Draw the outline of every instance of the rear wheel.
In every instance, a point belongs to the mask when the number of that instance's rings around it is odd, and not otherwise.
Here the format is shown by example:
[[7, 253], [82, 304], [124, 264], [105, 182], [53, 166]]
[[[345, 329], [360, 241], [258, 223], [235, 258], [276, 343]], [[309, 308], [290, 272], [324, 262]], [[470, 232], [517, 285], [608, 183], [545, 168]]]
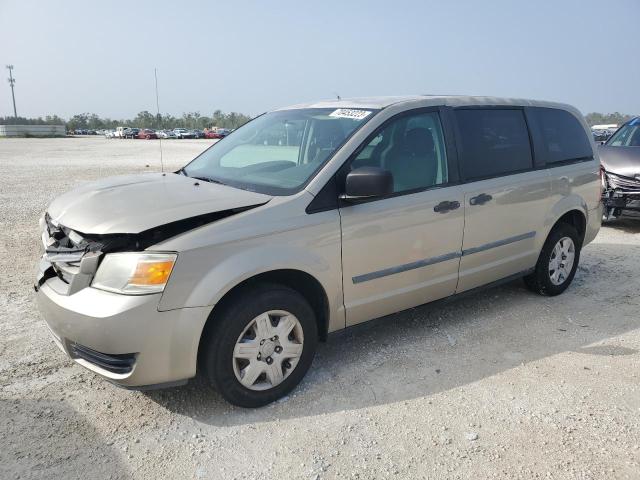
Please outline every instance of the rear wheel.
[[579, 261], [581, 246], [581, 240], [576, 229], [571, 225], [564, 223], [559, 223], [550, 233], [543, 247], [536, 265], [534, 272], [524, 278], [526, 286], [533, 291], [543, 295], [553, 296], [562, 293], [571, 283], [575, 275]]
[[317, 326], [314, 312], [306, 300], [297, 292], [285, 286], [271, 284], [247, 288], [235, 295], [214, 320], [216, 324], [205, 337], [203, 346], [206, 350], [202, 358], [202, 366], [206, 376], [213, 386], [231, 403], [245, 407], [259, 407], [274, 401], [290, 392], [302, 379], [312, 362], [317, 344]]

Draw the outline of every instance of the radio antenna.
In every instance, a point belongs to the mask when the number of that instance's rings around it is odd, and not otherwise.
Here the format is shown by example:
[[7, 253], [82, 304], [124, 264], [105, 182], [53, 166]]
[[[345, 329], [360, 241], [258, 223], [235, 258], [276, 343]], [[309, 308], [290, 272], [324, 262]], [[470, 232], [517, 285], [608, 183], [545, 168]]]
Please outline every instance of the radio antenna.
[[[157, 111], [157, 118], [158, 124], [161, 128], [161, 122], [162, 118], [160, 114], [159, 103], [158, 85], [157, 72], [157, 68], [154, 68], [155, 84], [156, 101]], [[160, 151], [160, 156], [161, 172], [164, 173], [163, 157], [162, 144], [162, 137], [158, 136]]]

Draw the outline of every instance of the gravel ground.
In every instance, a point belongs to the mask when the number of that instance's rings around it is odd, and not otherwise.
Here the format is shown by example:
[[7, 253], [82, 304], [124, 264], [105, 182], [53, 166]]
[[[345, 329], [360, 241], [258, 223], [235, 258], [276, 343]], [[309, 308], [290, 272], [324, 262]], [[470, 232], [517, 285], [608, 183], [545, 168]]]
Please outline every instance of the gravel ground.
[[[79, 139], [0, 139], [0, 324], [0, 478], [7, 478], [238, 478], [323, 479], [346, 478], [640, 478], [640, 299], [640, 220], [626, 219], [603, 228], [595, 242], [585, 248], [574, 283], [566, 293], [556, 298], [539, 297], [525, 290], [519, 282], [442, 304], [413, 309], [338, 335], [322, 346], [306, 379], [292, 395], [268, 407], [250, 410], [230, 406], [198, 380], [182, 388], [145, 393], [125, 391], [105, 382], [64, 357], [53, 344], [35, 306], [31, 285], [40, 248], [36, 221], [53, 197], [84, 181], [110, 175], [159, 169], [158, 141]], [[165, 165], [169, 168], [179, 167], [210, 144], [208, 140], [163, 141]]]

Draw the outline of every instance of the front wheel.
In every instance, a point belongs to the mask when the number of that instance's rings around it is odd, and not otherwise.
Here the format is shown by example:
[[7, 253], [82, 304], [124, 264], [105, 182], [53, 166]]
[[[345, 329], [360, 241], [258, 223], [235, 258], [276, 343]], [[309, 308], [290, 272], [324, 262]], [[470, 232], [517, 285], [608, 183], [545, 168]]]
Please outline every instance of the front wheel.
[[565, 291], [571, 283], [575, 275], [579, 261], [582, 242], [576, 229], [569, 224], [559, 223], [550, 233], [543, 247], [536, 265], [534, 272], [524, 278], [526, 284], [529, 289], [542, 295], [553, 296], [558, 295]]
[[317, 325], [314, 312], [304, 297], [294, 290], [284, 286], [272, 284], [247, 288], [235, 295], [214, 320], [215, 326], [205, 336], [202, 347], [206, 349], [201, 359], [205, 375], [216, 390], [231, 403], [243, 407], [259, 407], [270, 403], [287, 394], [301, 381], [312, 362], [317, 344]]

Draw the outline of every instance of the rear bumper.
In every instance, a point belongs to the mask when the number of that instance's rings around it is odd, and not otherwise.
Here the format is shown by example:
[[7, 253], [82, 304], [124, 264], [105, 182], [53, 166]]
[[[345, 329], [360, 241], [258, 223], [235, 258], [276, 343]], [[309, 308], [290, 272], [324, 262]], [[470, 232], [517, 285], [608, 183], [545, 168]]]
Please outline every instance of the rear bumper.
[[603, 212], [603, 206], [600, 202], [597, 207], [593, 209], [588, 211], [588, 215], [584, 241], [583, 245], [587, 245], [593, 241], [597, 235], [601, 227]]
[[212, 307], [186, 308], [160, 312], [156, 309], [161, 295], [127, 296], [103, 291], [88, 287], [68, 296], [57, 293], [49, 284], [59, 280], [55, 277], [41, 285], [37, 293], [37, 303], [58, 347], [74, 361], [114, 383], [129, 388], [138, 388], [159, 384], [176, 384], [194, 376], [196, 372], [197, 354], [200, 336]]

